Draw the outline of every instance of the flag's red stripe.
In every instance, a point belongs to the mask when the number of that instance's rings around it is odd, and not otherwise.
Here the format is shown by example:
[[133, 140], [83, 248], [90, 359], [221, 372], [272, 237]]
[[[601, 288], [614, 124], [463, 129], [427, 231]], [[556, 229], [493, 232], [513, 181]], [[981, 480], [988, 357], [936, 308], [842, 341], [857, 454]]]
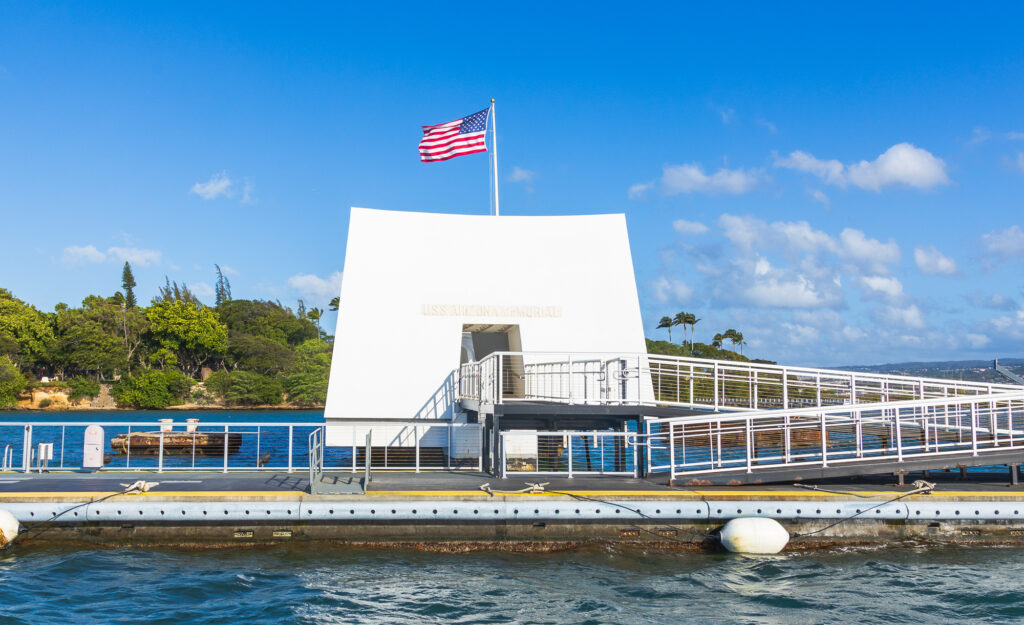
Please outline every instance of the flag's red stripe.
[[461, 142], [472, 141], [480, 139], [483, 135], [483, 131], [479, 133], [468, 133], [464, 135], [457, 135], [447, 138], [443, 141], [428, 143], [424, 141], [420, 143], [420, 149], [440, 149]]
[[447, 155], [442, 157], [431, 158], [421, 157], [421, 162], [436, 162], [448, 160], [455, 157], [467, 154], [477, 153], [486, 151], [486, 147], [482, 147], [476, 150], [465, 152], [460, 152], [452, 154]]
[[485, 141], [482, 139], [477, 141], [462, 142], [440, 149], [429, 150], [425, 149], [420, 149], [420, 153], [427, 156], [446, 153], [455, 150], [463, 149], [469, 147], [474, 147], [480, 145], [485, 145]]

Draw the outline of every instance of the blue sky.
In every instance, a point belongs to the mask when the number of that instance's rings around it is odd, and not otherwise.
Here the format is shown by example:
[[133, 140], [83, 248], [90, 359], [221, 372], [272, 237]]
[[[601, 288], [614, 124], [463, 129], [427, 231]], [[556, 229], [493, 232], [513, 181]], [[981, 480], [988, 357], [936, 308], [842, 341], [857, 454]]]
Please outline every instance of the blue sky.
[[626, 212], [647, 335], [661, 316], [685, 309], [699, 316], [697, 340], [732, 326], [745, 332], [749, 354], [797, 364], [824, 365], [1020, 355], [1024, 346], [1024, 215], [1024, 41], [1018, 33], [1024, 10], [1019, 4], [882, 3], [834, 6], [737, 4], [637, 6], [545, 3], [358, 6], [354, 3], [316, 7], [275, 4], [54, 4], [2, 2], [0, 20], [0, 284], [42, 309], [119, 289], [120, 264], [132, 260], [142, 298], [150, 298], [166, 276], [189, 284], [209, 300], [215, 262], [228, 269], [235, 296], [327, 305], [343, 269], [348, 206], [479, 214], [488, 211], [488, 159], [478, 154], [439, 164], [418, 163], [419, 125], [443, 122], [480, 109], [497, 98], [503, 213], [525, 215]]

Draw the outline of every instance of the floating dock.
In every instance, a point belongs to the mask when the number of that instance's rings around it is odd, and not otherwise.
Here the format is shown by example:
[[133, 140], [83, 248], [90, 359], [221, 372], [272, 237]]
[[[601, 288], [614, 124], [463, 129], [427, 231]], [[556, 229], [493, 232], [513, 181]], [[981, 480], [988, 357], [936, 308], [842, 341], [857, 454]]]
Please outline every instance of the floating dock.
[[[608, 542], [688, 549], [715, 548], [715, 534], [730, 518], [763, 517], [778, 520], [792, 536], [788, 550], [843, 545], [874, 545], [904, 541], [946, 543], [1024, 544], [1024, 490], [1010, 486], [1001, 474], [978, 474], [961, 481], [958, 473], [939, 474], [933, 493], [906, 496], [913, 488], [861, 481], [802, 486], [749, 486], [718, 488], [678, 488], [659, 480], [603, 477], [524, 479], [495, 479], [485, 474], [419, 473], [375, 473], [364, 495], [360, 487], [350, 494], [310, 495], [305, 473], [181, 473], [159, 474], [132, 473], [0, 475], [0, 507], [11, 512], [22, 525], [20, 547], [57, 543], [127, 546], [215, 547], [307, 541], [321, 541], [376, 546], [402, 545], [437, 550], [495, 549], [544, 550], [569, 548], [585, 543]], [[125, 486], [141, 478], [159, 483], [150, 492], [122, 495]], [[361, 476], [343, 472], [338, 480], [357, 483]], [[533, 493], [529, 483], [547, 482]]]

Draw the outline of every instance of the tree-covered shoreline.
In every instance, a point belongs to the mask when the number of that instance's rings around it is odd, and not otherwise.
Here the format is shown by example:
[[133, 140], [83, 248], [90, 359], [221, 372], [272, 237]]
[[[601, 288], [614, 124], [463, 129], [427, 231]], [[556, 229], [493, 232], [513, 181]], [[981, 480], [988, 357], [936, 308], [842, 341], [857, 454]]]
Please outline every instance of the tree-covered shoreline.
[[[318, 407], [325, 402], [333, 339], [318, 327], [324, 310], [316, 307], [308, 309], [300, 299], [295, 310], [277, 301], [233, 299], [229, 280], [216, 265], [215, 303], [207, 306], [187, 286], [168, 279], [148, 305], [140, 305], [135, 295], [136, 281], [127, 261], [121, 274], [121, 289], [110, 295], [90, 295], [76, 308], [60, 302], [51, 313], [41, 311], [0, 287], [0, 408], [12, 408], [32, 387], [56, 385], [66, 390], [71, 404], [101, 394], [101, 383], [108, 386], [118, 408], [155, 409], [186, 405], [201, 407], [240, 407], [263, 406]], [[330, 304], [336, 311], [337, 297]]]

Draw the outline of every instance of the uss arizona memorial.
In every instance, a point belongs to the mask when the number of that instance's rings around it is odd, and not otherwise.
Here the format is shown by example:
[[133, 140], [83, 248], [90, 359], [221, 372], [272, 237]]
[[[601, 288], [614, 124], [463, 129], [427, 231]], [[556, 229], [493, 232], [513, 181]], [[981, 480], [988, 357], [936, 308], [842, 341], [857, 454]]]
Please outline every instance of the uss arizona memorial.
[[362, 448], [376, 466], [380, 452], [419, 468], [424, 457], [443, 458], [444, 469], [467, 465], [503, 475], [512, 472], [667, 474], [703, 483], [739, 483], [909, 471], [1006, 463], [1015, 468], [1024, 454], [1024, 387], [675, 357], [647, 354], [624, 215], [509, 217], [416, 213], [352, 208], [326, 414], [325, 446]]

